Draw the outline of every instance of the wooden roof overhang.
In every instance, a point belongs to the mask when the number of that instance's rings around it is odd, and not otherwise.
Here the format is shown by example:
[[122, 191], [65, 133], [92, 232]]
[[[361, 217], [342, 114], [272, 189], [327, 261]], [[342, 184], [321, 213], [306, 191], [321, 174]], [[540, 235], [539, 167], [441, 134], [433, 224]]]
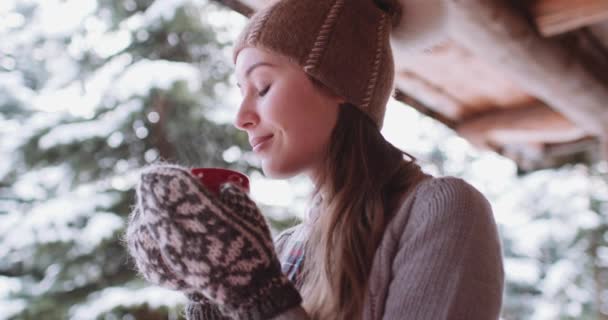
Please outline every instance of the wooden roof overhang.
[[[404, 18], [398, 29], [392, 31], [392, 42], [396, 68], [395, 86], [396, 90], [395, 98], [445, 124], [477, 147], [493, 150], [514, 160], [522, 173], [574, 162], [591, 162], [606, 158], [608, 130], [608, 0], [400, 0], [404, 9]], [[273, 0], [215, 0], [247, 16]]]

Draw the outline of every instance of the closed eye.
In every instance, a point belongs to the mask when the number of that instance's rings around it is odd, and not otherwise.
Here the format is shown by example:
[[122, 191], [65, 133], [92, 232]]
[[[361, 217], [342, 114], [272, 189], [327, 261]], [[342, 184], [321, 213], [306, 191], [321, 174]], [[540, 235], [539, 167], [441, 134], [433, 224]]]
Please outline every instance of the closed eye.
[[266, 95], [266, 94], [269, 90], [270, 89], [270, 85], [269, 84], [266, 88], [261, 91], [260, 91], [258, 95], [261, 97], [265, 95]]

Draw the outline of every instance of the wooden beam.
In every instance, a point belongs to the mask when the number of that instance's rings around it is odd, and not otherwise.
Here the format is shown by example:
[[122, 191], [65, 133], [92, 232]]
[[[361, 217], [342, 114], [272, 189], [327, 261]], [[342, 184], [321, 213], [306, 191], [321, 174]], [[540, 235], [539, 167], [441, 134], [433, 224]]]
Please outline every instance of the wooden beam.
[[608, 0], [531, 0], [529, 3], [529, 9], [534, 18], [535, 22], [540, 33], [545, 36], [551, 36], [563, 33], [608, 19]]
[[441, 114], [445, 118], [449, 119], [453, 122], [460, 120], [462, 116], [463, 103], [454, 98], [448, 93], [422, 78], [416, 74], [408, 71], [398, 71], [395, 76], [395, 87], [403, 93], [405, 93], [419, 101], [425, 105], [437, 114]]
[[576, 140], [586, 136], [586, 132], [575, 125], [559, 113], [543, 104], [511, 109], [494, 109], [459, 122], [455, 130], [474, 144], [481, 147], [523, 144], [563, 143]]
[[277, 0], [238, 0], [253, 9], [254, 11], [258, 11], [259, 10], [265, 6]]
[[451, 37], [479, 57], [492, 64], [506, 76], [519, 84], [529, 92], [559, 112], [588, 133], [603, 137], [608, 137], [608, 86], [594, 77], [590, 70], [586, 68], [580, 56], [555, 39], [542, 38], [528, 23], [525, 18], [504, 0], [448, 0], [450, 5], [451, 23]]
[[419, 112], [438, 121], [448, 127], [452, 129], [456, 128], [456, 122], [446, 117], [442, 114], [434, 110], [424, 103], [417, 99], [409, 95], [403, 91], [398, 88], [396, 88], [394, 95], [395, 100], [399, 101], [413, 108]]
[[245, 16], [246, 17], [250, 17], [254, 12], [253, 8], [243, 1], [237, 0], [212, 0], [229, 8], [234, 11], [239, 13]]
[[556, 112], [545, 105], [540, 104], [512, 109], [497, 109], [483, 113], [459, 123], [455, 129], [458, 133], [479, 148], [492, 150], [515, 161], [520, 172], [527, 172], [545, 168], [556, 167], [566, 163], [581, 162], [588, 163], [598, 160], [599, 151], [597, 138], [589, 135]]

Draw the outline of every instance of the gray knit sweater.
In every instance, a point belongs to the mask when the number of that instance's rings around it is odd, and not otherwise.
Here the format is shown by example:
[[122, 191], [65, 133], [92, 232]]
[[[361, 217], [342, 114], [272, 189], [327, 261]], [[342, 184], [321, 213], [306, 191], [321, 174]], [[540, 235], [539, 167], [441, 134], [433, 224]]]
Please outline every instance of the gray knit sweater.
[[[452, 177], [436, 178], [429, 177], [418, 184], [413, 191], [406, 197], [388, 225], [374, 258], [370, 276], [366, 303], [363, 309], [363, 320], [396, 319], [429, 320], [491, 320], [499, 318], [503, 296], [504, 274], [501, 244], [490, 204], [482, 194], [464, 180]], [[279, 258], [283, 261], [289, 253], [291, 245], [305, 237], [306, 224], [302, 224], [278, 236], [277, 247]], [[298, 307], [279, 316], [274, 319], [304, 320], [309, 318], [303, 309]]]

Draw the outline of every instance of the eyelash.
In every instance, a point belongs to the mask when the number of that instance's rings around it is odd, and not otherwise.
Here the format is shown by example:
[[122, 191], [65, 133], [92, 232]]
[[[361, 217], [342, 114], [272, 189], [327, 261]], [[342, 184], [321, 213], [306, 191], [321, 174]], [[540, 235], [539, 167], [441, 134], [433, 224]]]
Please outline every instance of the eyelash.
[[258, 93], [258, 96], [262, 97], [263, 96], [267, 93], [270, 88], [270, 85], [267, 86], [267, 87]]

